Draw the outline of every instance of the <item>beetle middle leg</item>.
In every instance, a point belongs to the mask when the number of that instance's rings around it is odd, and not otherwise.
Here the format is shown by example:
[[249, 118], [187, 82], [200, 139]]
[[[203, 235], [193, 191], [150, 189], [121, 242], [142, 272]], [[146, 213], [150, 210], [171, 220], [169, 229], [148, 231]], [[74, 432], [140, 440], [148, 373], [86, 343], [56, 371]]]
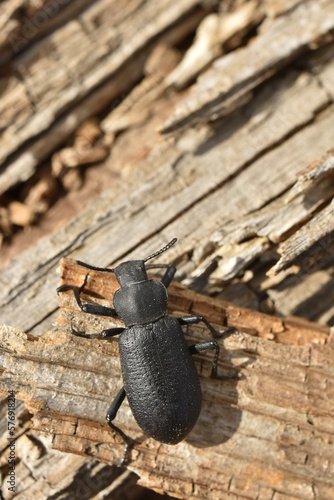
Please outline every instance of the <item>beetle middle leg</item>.
[[97, 304], [83, 304], [80, 296], [87, 282], [89, 274], [87, 274], [85, 278], [84, 282], [79, 288], [73, 285], [69, 285], [65, 284], [57, 288], [57, 294], [70, 290], [72, 290], [77, 303], [79, 307], [83, 312], [98, 315], [113, 317], [118, 316], [114, 308], [107, 307]]
[[117, 335], [123, 332], [125, 328], [123, 327], [116, 327], [108, 329], [106, 329], [100, 332], [96, 333], [87, 334], [76, 330], [71, 326], [71, 333], [76, 336], [79, 337], [90, 339], [97, 338], [102, 339], [106, 339], [113, 336]]
[[[80, 296], [86, 284], [89, 275], [87, 274], [85, 278], [84, 283], [79, 287], [74, 286], [65, 284], [57, 288], [57, 293], [64, 292], [70, 290], [72, 290], [77, 303], [80, 308], [83, 312], [98, 315], [113, 317], [117, 316], [115, 309], [107, 307], [97, 304], [83, 304]], [[122, 333], [124, 331], [124, 327], [116, 327], [104, 330], [98, 333], [87, 334], [76, 330], [71, 326], [71, 333], [76, 336], [90, 339], [95, 338], [105, 339], [118, 334]]]
[[205, 324], [214, 338], [224, 338], [228, 336], [232, 333], [236, 332], [236, 328], [235, 327], [231, 327], [227, 329], [222, 333], [217, 332], [216, 330], [204, 317], [200, 316], [187, 316], [185, 317], [177, 318], [180, 324], [183, 325], [198, 324], [196, 323], [202, 322]]
[[125, 446], [123, 456], [119, 466], [123, 466], [125, 462], [126, 456], [129, 446], [130, 440], [127, 435], [114, 424], [112, 422], [115, 418], [118, 411], [125, 398], [126, 394], [123, 386], [122, 388], [118, 393], [114, 399], [107, 413], [106, 418], [108, 424], [115, 432], [119, 434], [123, 441]]

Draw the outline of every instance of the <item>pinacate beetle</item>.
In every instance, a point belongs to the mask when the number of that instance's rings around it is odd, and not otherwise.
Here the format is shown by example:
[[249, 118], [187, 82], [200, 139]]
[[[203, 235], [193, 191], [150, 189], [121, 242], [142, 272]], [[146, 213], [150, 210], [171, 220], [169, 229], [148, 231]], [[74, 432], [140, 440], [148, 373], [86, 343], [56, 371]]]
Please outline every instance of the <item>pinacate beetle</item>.
[[[106, 415], [109, 426], [120, 435], [125, 445], [123, 457], [120, 465], [124, 464], [130, 440], [113, 422], [120, 407], [126, 396], [135, 419], [145, 434], [162, 443], [177, 444], [187, 436], [195, 424], [200, 414], [202, 398], [199, 378], [192, 355], [208, 350], [215, 350], [211, 376], [218, 379], [217, 368], [219, 352], [219, 343], [215, 340], [187, 345], [181, 326], [203, 322], [214, 338], [226, 337], [236, 330], [232, 327], [219, 334], [203, 316], [172, 317], [168, 316], [167, 307], [168, 296], [167, 289], [177, 269], [171, 264], [144, 265], [148, 261], [167, 251], [178, 240], [174, 238], [166, 246], [142, 260], [135, 260], [123, 262], [113, 269], [96, 267], [76, 260], [79, 265], [92, 270], [114, 273], [120, 285], [113, 298], [113, 308], [95, 304], [82, 303], [80, 296], [87, 281], [88, 274], [81, 288], [65, 284], [57, 288], [57, 293], [72, 290], [77, 303], [83, 312], [98, 315], [121, 318], [126, 326], [107, 329], [99, 333], [87, 334], [71, 329], [73, 334], [80, 337], [105, 339], [119, 334], [119, 345], [121, 368], [124, 385], [114, 399]], [[148, 280], [146, 269], [167, 268], [161, 280]], [[232, 375], [218, 378], [236, 378]]]

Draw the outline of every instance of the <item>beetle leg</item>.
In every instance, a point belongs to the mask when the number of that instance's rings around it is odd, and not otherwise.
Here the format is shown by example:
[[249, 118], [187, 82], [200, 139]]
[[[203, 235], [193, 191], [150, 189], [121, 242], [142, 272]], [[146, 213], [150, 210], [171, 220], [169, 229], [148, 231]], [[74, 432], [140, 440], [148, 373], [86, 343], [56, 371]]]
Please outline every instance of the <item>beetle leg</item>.
[[146, 269], [167, 268], [167, 269], [164, 275], [161, 280], [165, 287], [167, 288], [171, 282], [176, 272], [176, 267], [170, 264], [154, 264], [150, 265], [146, 265], [145, 267]]
[[[212, 378], [227, 379], [231, 379], [238, 378], [238, 375], [232, 374], [234, 375], [218, 376], [217, 370], [219, 354], [220, 349], [218, 342], [214, 340], [206, 342], [194, 344], [189, 346], [189, 351], [191, 355], [204, 351], [209, 350], [215, 350], [215, 355], [212, 368], [211, 376]], [[200, 316], [189, 316], [185, 317], [178, 318], [179, 323], [182, 325], [187, 325], [194, 324], [198, 323], [202, 321], [208, 328], [210, 332], [214, 338], [225, 338], [238, 330], [234, 327], [227, 328], [223, 333], [218, 333], [214, 328], [204, 317]]]
[[200, 316], [189, 316], [185, 317], [177, 318], [180, 324], [182, 325], [186, 325], [195, 324], [201, 322], [203, 322], [207, 327], [214, 338], [225, 338], [238, 330], [234, 327], [227, 328], [223, 333], [220, 333], [216, 331], [216, 330], [204, 317]]
[[181, 325], [185, 325], [196, 324], [200, 322], [203, 322], [207, 327], [214, 338], [220, 338], [221, 336], [214, 328], [204, 317], [200, 316], [186, 316], [188, 317], [184, 317], [178, 318], [178, 320]]
[[198, 354], [204, 351], [211, 350], [215, 350], [215, 354], [213, 363], [212, 367], [211, 376], [212, 378], [216, 378], [221, 380], [225, 380], [234, 379], [238, 378], [238, 374], [226, 375], [218, 375], [218, 362], [219, 354], [220, 350], [218, 342], [214, 340], [205, 342], [189, 345], [189, 352], [191, 355]]
[[90, 339], [97, 338], [102, 339], [106, 339], [113, 336], [117, 335], [123, 332], [125, 328], [121, 327], [117, 328], [117, 327], [104, 330], [98, 333], [87, 334], [76, 330], [71, 326], [71, 333], [76, 336], [85, 338]]
[[215, 354], [213, 363], [212, 367], [211, 376], [213, 378], [217, 378], [217, 367], [220, 349], [218, 344], [217, 341], [212, 340], [214, 341], [210, 341], [201, 343], [193, 344], [189, 346], [189, 351], [191, 355], [197, 354], [208, 350], [215, 350]]
[[84, 282], [81, 287], [77, 287], [72, 285], [67, 285], [65, 284], [57, 288], [57, 294], [65, 291], [72, 290], [77, 303], [80, 309], [84, 312], [97, 315], [108, 316], [112, 317], [117, 316], [115, 309], [107, 307], [97, 304], [83, 304], [81, 300], [80, 295], [82, 292], [87, 281], [88, 274], [87, 274]]
[[161, 281], [165, 286], [167, 288], [171, 282], [176, 272], [176, 267], [171, 265], [168, 265], [168, 267]]
[[115, 418], [118, 411], [125, 398], [126, 394], [123, 386], [122, 388], [118, 393], [114, 399], [107, 413], [106, 418], [108, 424], [115, 432], [119, 434], [123, 441], [125, 446], [123, 456], [119, 466], [123, 466], [125, 462], [126, 456], [129, 446], [129, 438], [115, 425], [112, 422]]

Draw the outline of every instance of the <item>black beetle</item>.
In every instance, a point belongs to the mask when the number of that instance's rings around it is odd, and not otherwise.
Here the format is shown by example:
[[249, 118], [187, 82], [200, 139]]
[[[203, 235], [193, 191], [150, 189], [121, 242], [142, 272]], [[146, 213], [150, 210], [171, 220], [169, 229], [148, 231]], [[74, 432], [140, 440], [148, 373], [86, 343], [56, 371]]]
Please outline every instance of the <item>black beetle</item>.
[[[86, 338], [106, 338], [119, 334], [119, 344], [121, 368], [124, 385], [113, 401], [106, 416], [109, 426], [120, 435], [123, 440], [125, 447], [121, 465], [124, 464], [130, 440], [117, 426], [112, 423], [126, 395], [131, 409], [138, 424], [145, 433], [160, 442], [170, 444], [177, 444], [185, 438], [194, 426], [199, 416], [202, 398], [199, 379], [192, 355], [207, 350], [215, 350], [211, 376], [217, 378], [217, 365], [219, 353], [219, 346], [216, 340], [187, 345], [181, 326], [204, 322], [214, 338], [223, 338], [236, 330], [229, 327], [223, 334], [219, 334], [203, 316], [190, 316], [177, 318], [168, 316], [167, 307], [168, 296], [167, 289], [177, 269], [169, 264], [144, 265], [147, 261], [161, 254], [171, 247], [178, 240], [174, 238], [163, 248], [142, 260], [136, 260], [123, 262], [113, 269], [95, 267], [79, 261], [76, 263], [89, 269], [114, 273], [120, 285], [113, 298], [114, 309], [96, 304], [83, 304], [79, 296], [87, 282], [88, 274], [81, 288], [64, 284], [57, 289], [57, 293], [72, 290], [78, 305], [82, 311], [93, 314], [114, 317], [119, 315], [126, 327], [110, 328], [99, 333], [87, 334], [71, 329], [74, 335]], [[146, 269], [166, 268], [166, 272], [160, 281], [148, 279]], [[235, 378], [229, 376], [221, 378]]]

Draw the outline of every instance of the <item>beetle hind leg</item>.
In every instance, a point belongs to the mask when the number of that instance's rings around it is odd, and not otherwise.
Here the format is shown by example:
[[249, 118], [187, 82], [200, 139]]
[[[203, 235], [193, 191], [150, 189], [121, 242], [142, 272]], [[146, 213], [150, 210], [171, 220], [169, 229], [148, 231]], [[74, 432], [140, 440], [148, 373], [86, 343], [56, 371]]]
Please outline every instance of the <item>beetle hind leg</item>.
[[107, 413], [106, 418], [108, 425], [118, 434], [119, 434], [123, 441], [125, 446], [123, 456], [119, 466], [123, 466], [125, 462], [128, 449], [130, 445], [130, 438], [120, 429], [114, 424], [112, 422], [115, 418], [118, 411], [125, 398], [126, 394], [123, 386], [122, 388], [118, 393], [111, 404]]
[[217, 368], [220, 349], [218, 343], [215, 341], [207, 341], [209, 342], [204, 342], [195, 344], [191, 344], [189, 347], [189, 352], [191, 355], [198, 354], [205, 351], [210, 350], [215, 350], [215, 354], [212, 367], [211, 376], [213, 378], [217, 378]]
[[[218, 361], [220, 349], [218, 343], [215, 339], [211, 341], [205, 342], [189, 345], [189, 351], [191, 355], [199, 353], [208, 350], [215, 350], [215, 354], [212, 368], [211, 377], [221, 379], [233, 379], [238, 378], [238, 375], [219, 376], [217, 372], [218, 366]], [[196, 324], [202, 321], [207, 327], [214, 338], [218, 338], [220, 339], [225, 338], [238, 330], [234, 327], [227, 328], [223, 333], [217, 332], [213, 326], [204, 317], [200, 316], [187, 316], [185, 317], [177, 318], [181, 326], [182, 325], [187, 325]]]
[[223, 380], [238, 379], [238, 374], [226, 375], [218, 375], [218, 363], [220, 348], [218, 342], [214, 340], [210, 341], [194, 344], [189, 345], [189, 352], [191, 355], [198, 354], [205, 351], [210, 350], [215, 350], [214, 360], [212, 366], [211, 377], [216, 379]]

